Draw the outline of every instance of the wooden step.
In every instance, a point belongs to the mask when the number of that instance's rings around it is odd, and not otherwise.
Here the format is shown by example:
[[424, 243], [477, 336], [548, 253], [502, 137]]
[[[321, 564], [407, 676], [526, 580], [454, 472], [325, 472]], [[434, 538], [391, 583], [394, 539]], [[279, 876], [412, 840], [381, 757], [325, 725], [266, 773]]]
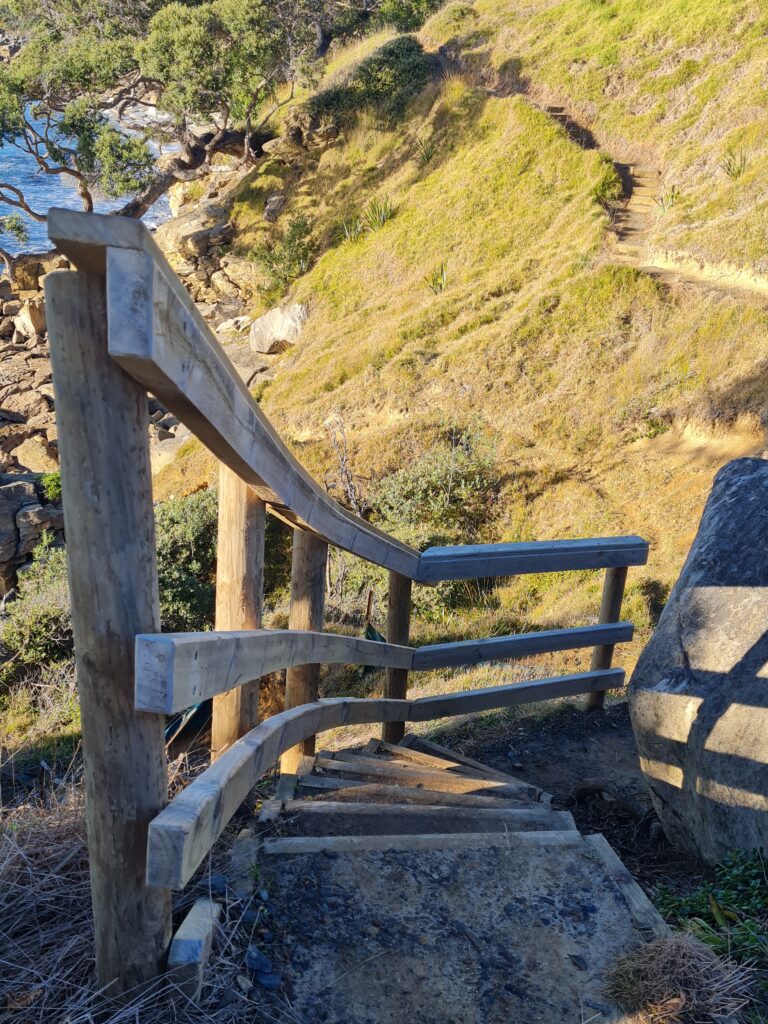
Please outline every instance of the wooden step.
[[531, 807], [548, 806], [547, 802], [492, 795], [459, 793], [410, 787], [402, 785], [389, 785], [335, 777], [309, 775], [299, 779], [299, 790], [302, 795], [315, 795], [332, 793], [335, 801], [367, 802], [380, 804], [403, 803], [428, 806], [479, 807], [497, 808], [502, 807]]
[[576, 829], [571, 813], [564, 811], [553, 811], [546, 807], [516, 808], [500, 808], [448, 806], [421, 806], [403, 803], [385, 805], [346, 802], [296, 800], [285, 803], [282, 820], [284, 827], [295, 829], [302, 836], [324, 836], [335, 835], [360, 836], [485, 833], [503, 833], [525, 831], [566, 831]]
[[[507, 784], [518, 784], [519, 781], [511, 776], [505, 776], [480, 768], [471, 767], [459, 763], [415, 753], [415, 757], [408, 758], [389, 751], [374, 753], [369, 750], [365, 753], [358, 751], [340, 751], [331, 756], [334, 760], [357, 764], [361, 761], [374, 762], [384, 765], [398, 766], [412, 770], [443, 771], [466, 778], [493, 780]], [[424, 757], [424, 762], [418, 759]]]
[[351, 760], [341, 760], [318, 758], [315, 766], [322, 771], [354, 778], [358, 777], [390, 784], [398, 784], [437, 791], [446, 791], [462, 793], [477, 793], [513, 797], [538, 802], [542, 792], [537, 787], [523, 783], [507, 784], [497, 780], [480, 778], [472, 778], [455, 775], [451, 772], [408, 767], [393, 763], [381, 763], [372, 758], [359, 757]]
[[437, 770], [452, 770], [456, 773], [461, 774], [476, 772], [482, 777], [493, 778], [506, 783], [516, 783], [521, 781], [510, 775], [479, 763], [468, 765], [456, 759], [451, 759], [402, 744], [393, 745], [378, 741], [376, 749], [386, 752], [396, 761], [410, 763]]

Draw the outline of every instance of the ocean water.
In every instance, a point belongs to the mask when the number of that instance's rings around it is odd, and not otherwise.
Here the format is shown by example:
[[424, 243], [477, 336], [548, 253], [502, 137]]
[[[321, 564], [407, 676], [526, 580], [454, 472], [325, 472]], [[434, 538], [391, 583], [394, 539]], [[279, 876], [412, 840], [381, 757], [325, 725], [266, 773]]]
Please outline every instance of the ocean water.
[[[45, 213], [50, 207], [57, 206], [78, 210], [82, 209], [81, 201], [72, 180], [67, 175], [49, 175], [40, 171], [32, 157], [9, 144], [0, 147], [0, 181], [7, 182], [22, 190], [29, 204], [36, 212]], [[22, 251], [28, 252], [46, 251], [51, 248], [45, 224], [21, 214], [28, 231], [28, 240], [20, 245], [12, 238], [0, 235], [0, 245], [15, 255]], [[163, 197], [147, 214], [143, 221], [151, 228], [170, 218], [170, 209], [167, 197]], [[127, 199], [113, 200], [95, 193], [94, 202], [96, 212], [107, 212], [120, 208]], [[0, 203], [0, 215], [17, 211]]]

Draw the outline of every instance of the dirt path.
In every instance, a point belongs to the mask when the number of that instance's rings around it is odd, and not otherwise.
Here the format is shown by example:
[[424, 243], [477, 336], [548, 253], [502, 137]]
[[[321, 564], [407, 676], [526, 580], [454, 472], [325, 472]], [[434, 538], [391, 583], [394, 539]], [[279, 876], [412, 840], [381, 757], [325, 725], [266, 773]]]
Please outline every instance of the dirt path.
[[[624, 187], [624, 197], [616, 208], [613, 219], [614, 241], [609, 254], [611, 262], [629, 265], [671, 285], [686, 285], [709, 291], [719, 292], [768, 303], [768, 277], [751, 273], [731, 264], [711, 264], [652, 249], [650, 245], [651, 230], [663, 202], [660, 169], [646, 164], [629, 164], [613, 161]], [[573, 142], [587, 150], [601, 150], [599, 144], [590, 130], [576, 120], [563, 106], [548, 105], [541, 108], [563, 127]]]

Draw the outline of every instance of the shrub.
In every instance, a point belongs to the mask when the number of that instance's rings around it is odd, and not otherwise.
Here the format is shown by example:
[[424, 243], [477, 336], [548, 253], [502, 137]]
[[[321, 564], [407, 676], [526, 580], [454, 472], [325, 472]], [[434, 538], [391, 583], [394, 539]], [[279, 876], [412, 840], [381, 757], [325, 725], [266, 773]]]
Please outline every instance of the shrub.
[[419, 42], [411, 36], [401, 36], [385, 44], [358, 65], [344, 84], [332, 86], [318, 93], [307, 102], [306, 109], [310, 116], [330, 119], [337, 123], [351, 125], [361, 112], [368, 111], [385, 124], [390, 125], [402, 119], [410, 103], [422, 90], [429, 80], [432, 64]]
[[449, 427], [444, 432], [442, 442], [423, 454], [409, 465], [382, 479], [375, 487], [371, 499], [375, 519], [385, 528], [420, 546], [430, 543], [471, 543], [489, 517], [498, 491], [499, 482], [494, 450], [477, 430]]
[[437, 148], [435, 140], [431, 138], [426, 138], [419, 136], [416, 141], [417, 153], [417, 159], [419, 164], [422, 168], [429, 164], [436, 154]]
[[300, 214], [291, 218], [282, 237], [271, 243], [262, 243], [253, 250], [252, 256], [261, 266], [269, 280], [269, 290], [284, 292], [295, 280], [309, 269], [315, 249], [311, 236], [312, 225], [308, 218]]
[[391, 25], [401, 31], [414, 31], [420, 28], [431, 14], [441, 6], [444, 0], [381, 0], [377, 20], [382, 24]]
[[362, 220], [365, 227], [369, 232], [375, 231], [382, 227], [396, 215], [396, 207], [389, 197], [377, 198], [379, 197], [373, 197], [364, 210], [362, 216]]
[[661, 195], [656, 201], [657, 206], [660, 214], [664, 214], [677, 205], [682, 197], [682, 193], [677, 185], [673, 185], [668, 192]]
[[164, 631], [191, 631], [212, 628], [214, 615], [217, 523], [217, 501], [215, 492], [207, 490], [183, 498], [172, 499], [159, 505], [156, 510], [157, 544], [161, 619]]
[[1, 631], [2, 644], [9, 656], [9, 660], [0, 670], [6, 681], [26, 666], [58, 663], [71, 657], [73, 649], [70, 600], [68, 591], [66, 557], [63, 549], [53, 547], [53, 535], [45, 534], [34, 551], [31, 565], [19, 575], [17, 599], [8, 606], [8, 614]]
[[39, 481], [45, 497], [48, 502], [60, 502], [62, 497], [61, 476], [59, 471], [44, 474]]
[[362, 221], [360, 217], [355, 217], [350, 220], [343, 219], [340, 227], [341, 239], [342, 244], [349, 244], [359, 239], [363, 232], [364, 228]]

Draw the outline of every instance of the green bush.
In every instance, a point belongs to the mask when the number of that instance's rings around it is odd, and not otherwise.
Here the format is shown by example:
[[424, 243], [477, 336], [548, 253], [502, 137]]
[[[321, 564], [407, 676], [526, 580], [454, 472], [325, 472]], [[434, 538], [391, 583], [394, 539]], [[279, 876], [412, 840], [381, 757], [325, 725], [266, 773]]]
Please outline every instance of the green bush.
[[25, 667], [34, 665], [55, 664], [71, 657], [73, 648], [72, 639], [71, 609], [68, 590], [66, 556], [63, 549], [53, 547], [53, 535], [46, 534], [34, 551], [31, 566], [19, 574], [18, 598], [8, 606], [8, 614], [0, 633], [2, 644], [9, 656], [9, 661], [0, 668], [0, 679], [9, 679]]
[[432, 64], [419, 42], [411, 36], [400, 36], [385, 44], [359, 64], [344, 84], [331, 87], [318, 93], [308, 101], [306, 108], [311, 116], [349, 125], [362, 111], [368, 111], [388, 126], [402, 119], [410, 103], [425, 87], [431, 74]]
[[45, 497], [48, 502], [60, 502], [62, 497], [61, 475], [59, 471], [55, 471], [41, 476], [39, 481]]
[[419, 29], [430, 15], [441, 6], [444, 0], [382, 0], [378, 12], [377, 19], [380, 23], [390, 25], [401, 31], [413, 31]]
[[212, 627], [215, 602], [215, 579], [217, 524], [217, 498], [214, 491], [205, 490], [184, 498], [168, 500], [156, 508], [157, 545], [161, 619], [165, 632], [204, 630]]
[[295, 280], [309, 269], [315, 249], [311, 236], [311, 222], [304, 215], [297, 215], [290, 219], [286, 230], [282, 237], [270, 243], [262, 243], [253, 250], [252, 256], [261, 266], [269, 280], [268, 291], [283, 293]]
[[375, 488], [371, 498], [375, 518], [379, 525], [418, 546], [434, 544], [472, 543], [489, 517], [498, 492], [499, 482], [494, 449], [480, 433], [472, 429], [449, 427], [444, 431], [442, 442], [420, 456], [410, 465], [382, 479]]
[[678, 927], [684, 927], [720, 954], [731, 957], [739, 962], [754, 962], [763, 978], [768, 967], [768, 895], [765, 860], [761, 854], [748, 855], [734, 850], [715, 868], [713, 877], [707, 879], [686, 895], [681, 895], [661, 886], [657, 891], [656, 900], [658, 908], [671, 923]]

